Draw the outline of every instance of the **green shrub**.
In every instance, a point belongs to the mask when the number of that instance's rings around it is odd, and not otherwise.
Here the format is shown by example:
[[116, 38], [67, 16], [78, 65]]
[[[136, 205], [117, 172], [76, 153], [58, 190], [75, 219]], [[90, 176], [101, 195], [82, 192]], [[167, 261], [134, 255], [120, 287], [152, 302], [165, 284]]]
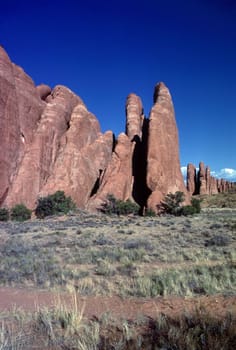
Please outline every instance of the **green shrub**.
[[135, 203], [129, 200], [125, 201], [123, 201], [119, 200], [118, 202], [117, 200], [117, 214], [120, 215], [124, 215], [135, 214], [137, 215], [139, 211], [139, 206]]
[[31, 217], [31, 210], [27, 208], [24, 204], [16, 204], [11, 210], [11, 215], [10, 215], [12, 220], [19, 221], [25, 221], [30, 219]]
[[157, 207], [159, 213], [164, 214], [169, 214], [177, 216], [181, 215], [182, 206], [181, 205], [184, 201], [184, 193], [179, 191], [176, 192], [167, 194], [162, 202]]
[[188, 216], [189, 215], [193, 215], [197, 213], [197, 209], [191, 205], [188, 205], [184, 206], [181, 208], [180, 215]]
[[107, 199], [103, 206], [101, 210], [103, 213], [110, 214], [124, 215], [135, 214], [137, 215], [139, 212], [139, 206], [135, 203], [129, 200], [125, 201], [119, 200], [115, 198], [112, 194], [107, 195]]
[[38, 199], [37, 207], [36, 208], [35, 213], [38, 218], [43, 218], [47, 216], [53, 215], [57, 215], [66, 214], [71, 210], [75, 209], [75, 205], [70, 196], [65, 196], [65, 194], [63, 191], [58, 191], [53, 194]]
[[198, 199], [193, 197], [191, 200], [191, 206], [195, 208], [196, 212], [196, 213], [200, 213], [201, 209], [200, 203], [202, 202]]
[[193, 215], [197, 213], [200, 213], [201, 209], [200, 204], [200, 200], [195, 198], [191, 198], [191, 205], [182, 206], [182, 202], [183, 203], [185, 198], [183, 192], [178, 191], [174, 193], [175, 194], [171, 193], [167, 194], [164, 199], [159, 206], [157, 206], [159, 213], [164, 214], [169, 214], [177, 216], [185, 215], [183, 216], [192, 215]]
[[8, 221], [9, 219], [10, 214], [9, 216], [9, 210], [6, 208], [0, 208], [0, 221]]
[[155, 211], [150, 208], [148, 208], [147, 210], [146, 208], [145, 215], [145, 216], [149, 217], [153, 217], [157, 215], [156, 214]]

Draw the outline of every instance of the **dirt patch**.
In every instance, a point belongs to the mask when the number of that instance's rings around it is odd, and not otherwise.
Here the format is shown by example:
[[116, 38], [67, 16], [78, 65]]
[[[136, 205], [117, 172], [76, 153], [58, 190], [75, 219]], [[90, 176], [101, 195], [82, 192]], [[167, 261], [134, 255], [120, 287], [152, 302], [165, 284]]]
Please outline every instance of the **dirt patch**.
[[[236, 296], [229, 296], [225, 297], [221, 295], [209, 296], [204, 296], [191, 298], [175, 297], [161, 297], [149, 299], [143, 298], [136, 299], [136, 298], [123, 299], [117, 296], [83, 296], [77, 295], [77, 301], [79, 309], [84, 307], [84, 315], [86, 318], [99, 317], [105, 313], [109, 313], [116, 318], [134, 319], [140, 316], [145, 316], [154, 318], [162, 313], [171, 316], [177, 315], [184, 312], [188, 313], [197, 310], [207, 311], [221, 317], [229, 312], [236, 314]], [[10, 311], [14, 309], [19, 308], [25, 311], [33, 311], [45, 307], [51, 308], [57, 307], [59, 302], [64, 303], [70, 307], [72, 304], [73, 295], [64, 293], [59, 294], [55, 292], [42, 291], [16, 288], [2, 287], [0, 290], [0, 312], [5, 311]]]

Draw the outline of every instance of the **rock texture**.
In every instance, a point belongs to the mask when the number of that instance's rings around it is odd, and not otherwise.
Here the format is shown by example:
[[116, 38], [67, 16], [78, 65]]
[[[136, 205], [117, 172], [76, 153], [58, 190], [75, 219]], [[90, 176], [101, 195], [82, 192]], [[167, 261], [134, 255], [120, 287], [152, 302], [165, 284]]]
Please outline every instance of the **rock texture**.
[[211, 176], [210, 168], [207, 166], [205, 167], [204, 163], [200, 161], [199, 165], [199, 169], [197, 173], [196, 168], [193, 164], [188, 164], [187, 169], [187, 189], [191, 195], [199, 194], [202, 195], [208, 195], [220, 193], [229, 191], [235, 187], [234, 183], [223, 179], [217, 179]]
[[89, 209], [99, 208], [106, 199], [107, 194], [113, 194], [117, 199], [126, 200], [132, 198], [132, 162], [133, 146], [126, 134], [121, 133], [118, 137], [116, 146], [112, 155], [112, 158], [103, 176], [99, 189], [90, 202], [88, 206]]
[[112, 155], [113, 139], [113, 134], [111, 131], [101, 135], [99, 124], [97, 120], [91, 113], [89, 113], [84, 105], [79, 104], [74, 109], [71, 117], [70, 126], [61, 143], [61, 148], [51, 173], [48, 179], [40, 194], [43, 196], [49, 193], [53, 193], [58, 190], [62, 190], [73, 199], [80, 208], [85, 208], [88, 201], [91, 196], [96, 189], [96, 186], [100, 187], [100, 182], [104, 172], [107, 167]]
[[44, 84], [40, 84], [42, 85], [38, 85], [36, 88], [37, 91], [39, 95], [42, 100], [46, 100], [46, 99], [51, 93], [51, 88], [48, 86]]
[[61, 146], [61, 139], [68, 129], [68, 125], [73, 108], [80, 102], [80, 99], [68, 89], [62, 86], [57, 86], [52, 92], [52, 101], [46, 105], [43, 111], [33, 138], [32, 142], [26, 145], [24, 155], [17, 173], [14, 177], [12, 184], [5, 202], [8, 207], [23, 201], [30, 209], [35, 207], [36, 200], [41, 190], [46, 183], [48, 178], [52, 172]]
[[141, 98], [134, 94], [130, 94], [127, 98], [126, 103], [126, 133], [129, 139], [132, 141], [138, 138], [141, 139], [142, 137], [142, 130], [144, 117], [142, 103]]
[[196, 169], [196, 167], [192, 164], [188, 164], [187, 167], [187, 189], [191, 195], [194, 195], [197, 190], [196, 188], [197, 184]]
[[[144, 116], [141, 98], [133, 93], [128, 96], [126, 102], [126, 132], [120, 134], [116, 141], [112, 132], [101, 133], [99, 123], [95, 116], [88, 110], [81, 99], [66, 87], [58, 85], [52, 89], [48, 85], [42, 84], [36, 87], [31, 78], [19, 67], [12, 63], [5, 51], [0, 46], [0, 143], [1, 147], [0, 162], [0, 206], [6, 206], [11, 207], [18, 203], [23, 203], [30, 208], [35, 208], [39, 196], [45, 196], [61, 189], [74, 200], [78, 207], [93, 210], [99, 208], [106, 199], [107, 194], [112, 194], [117, 198], [123, 200], [129, 199], [135, 201], [140, 205], [141, 209], [150, 208], [156, 209], [160, 201], [168, 192], [183, 191], [187, 195], [180, 169], [178, 146], [178, 135], [171, 96], [166, 86], [162, 82], [156, 86], [154, 94], [154, 105], [148, 119]], [[222, 188], [226, 186], [223, 182], [215, 182], [215, 188]]]
[[1, 123], [0, 128], [0, 141], [1, 145], [0, 160], [0, 206], [6, 200], [12, 184], [19, 169], [24, 154], [26, 149], [32, 142], [36, 128], [44, 107], [44, 103], [39, 97], [35, 89], [32, 79], [19, 67], [12, 63], [4, 50], [0, 46], [0, 119]]
[[148, 199], [148, 207], [155, 209], [156, 207], [156, 203], [159, 203], [167, 193], [172, 192], [180, 191], [184, 192], [186, 196], [186, 189], [183, 181], [183, 177], [180, 168], [179, 154], [178, 137], [178, 132], [176, 124], [172, 99], [169, 91], [163, 83], [159, 83], [155, 88], [154, 95], [154, 105], [151, 111], [150, 115], [148, 135], [147, 158], [147, 185], [151, 192], [151, 193]]

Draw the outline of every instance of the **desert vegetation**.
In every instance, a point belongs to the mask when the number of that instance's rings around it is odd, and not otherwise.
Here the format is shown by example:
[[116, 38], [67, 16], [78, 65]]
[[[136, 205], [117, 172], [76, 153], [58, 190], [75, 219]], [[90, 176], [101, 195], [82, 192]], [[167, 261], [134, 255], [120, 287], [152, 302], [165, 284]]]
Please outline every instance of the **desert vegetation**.
[[35, 215], [39, 218], [45, 218], [46, 216], [57, 215], [67, 214], [68, 212], [72, 210], [76, 207], [74, 202], [72, 201], [71, 197], [65, 195], [64, 191], [58, 191], [53, 194], [49, 195], [48, 196], [39, 198], [37, 204], [35, 211]]
[[236, 317], [231, 313], [223, 314], [221, 318], [207, 312], [201, 305], [193, 313], [183, 313], [172, 317], [161, 313], [154, 318], [142, 316], [132, 320], [114, 318], [113, 313], [104, 313], [99, 319], [95, 318], [89, 320], [84, 317], [84, 307], [78, 308], [76, 296], [72, 295], [70, 303], [66, 305], [58, 298], [53, 308], [45, 308], [29, 313], [16, 310], [10, 314], [6, 312], [0, 315], [0, 343], [1, 349], [16, 349], [20, 350], [35, 349], [41, 350], [48, 349], [54, 350], [65, 349], [92, 350], [137, 349], [178, 349], [185, 350], [206, 349], [211, 350], [234, 349], [235, 343], [235, 337]]
[[215, 212], [211, 210], [197, 215], [188, 217], [180, 216], [142, 217], [136, 216], [122, 217], [90, 214], [82, 211], [63, 217], [52, 217], [47, 219], [22, 222], [2, 222], [0, 229], [1, 238], [0, 252], [1, 264], [0, 269], [1, 285], [29, 285], [37, 287], [70, 289], [75, 287], [81, 294], [118, 294], [122, 296], [145, 297], [176, 294], [184, 296], [208, 293], [235, 293], [235, 221], [233, 217], [234, 211], [223, 210]]
[[[70, 303], [63, 306], [58, 301], [52, 309], [42, 308], [30, 312], [15, 310], [8, 313], [0, 311], [0, 349], [32, 349], [32, 339], [38, 339], [34, 348], [39, 349], [186, 349], [232, 349], [236, 338], [235, 325], [235, 303], [229, 308], [225, 309], [222, 303], [222, 315], [213, 314], [199, 301], [191, 311], [182, 309], [176, 314], [163, 314], [158, 311], [158, 299], [174, 305], [175, 297], [184, 300], [200, 300], [205, 297], [216, 300], [235, 300], [236, 285], [236, 222], [235, 218], [236, 208], [208, 208], [203, 206], [201, 212], [188, 216], [167, 214], [160, 216], [117, 215], [116, 211], [106, 215], [102, 213], [94, 214], [75, 209], [62, 216], [45, 216], [43, 220], [37, 218], [29, 221], [2, 221], [0, 225], [0, 283], [2, 287], [39, 290], [46, 290], [52, 293], [69, 293], [74, 298], [104, 298], [117, 296], [123, 300], [137, 301], [153, 301], [156, 306], [156, 314], [148, 318], [140, 309], [140, 317], [121, 318], [111, 313], [88, 319], [83, 312], [83, 306], [70, 307]], [[228, 194], [228, 200], [231, 204], [234, 194]]]
[[27, 208], [23, 203], [15, 205], [12, 209], [11, 207], [10, 211], [8, 208], [0, 208], [0, 221], [7, 221], [10, 219], [14, 221], [18, 221], [22, 222], [23, 221], [30, 220], [31, 216], [31, 210]]
[[131, 214], [138, 215], [139, 211], [139, 207], [136, 203], [131, 201], [131, 200], [124, 201], [116, 199], [113, 194], [109, 194], [106, 199], [106, 200], [101, 209], [102, 213], [110, 215], [112, 214], [121, 215], [127, 215]]
[[192, 197], [191, 201], [191, 205], [183, 205], [183, 203], [185, 199], [184, 193], [180, 191], [178, 191], [174, 193], [168, 193], [165, 197], [163, 201], [157, 206], [158, 213], [161, 215], [170, 214], [170, 215], [179, 216], [183, 215], [184, 216], [192, 215], [200, 213], [201, 209], [200, 202], [201, 200], [197, 198], [193, 197]]

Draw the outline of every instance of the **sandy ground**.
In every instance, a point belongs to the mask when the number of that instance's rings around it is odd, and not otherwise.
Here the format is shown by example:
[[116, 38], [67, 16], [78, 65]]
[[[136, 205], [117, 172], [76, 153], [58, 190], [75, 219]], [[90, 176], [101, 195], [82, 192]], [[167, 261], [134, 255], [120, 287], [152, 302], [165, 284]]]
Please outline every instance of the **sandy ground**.
[[[86, 297], [77, 295], [76, 297], [79, 311], [84, 309], [84, 317], [89, 318], [95, 317], [100, 318], [105, 312], [116, 318], [134, 319], [143, 316], [155, 318], [158, 314], [163, 313], [169, 315], [175, 315], [196, 310], [208, 311], [214, 315], [221, 316], [228, 312], [236, 313], [236, 296], [230, 296], [224, 297], [220, 295], [216, 296], [204, 296], [192, 298], [174, 297], [160, 297], [151, 299], [135, 298], [123, 299], [117, 296], [86, 296]], [[60, 294], [52, 292], [16, 288], [0, 287], [0, 312], [15, 310], [33, 311], [45, 307], [49, 308], [58, 306], [60, 304], [65, 304], [69, 307], [74, 307], [73, 295], [64, 293]]]

